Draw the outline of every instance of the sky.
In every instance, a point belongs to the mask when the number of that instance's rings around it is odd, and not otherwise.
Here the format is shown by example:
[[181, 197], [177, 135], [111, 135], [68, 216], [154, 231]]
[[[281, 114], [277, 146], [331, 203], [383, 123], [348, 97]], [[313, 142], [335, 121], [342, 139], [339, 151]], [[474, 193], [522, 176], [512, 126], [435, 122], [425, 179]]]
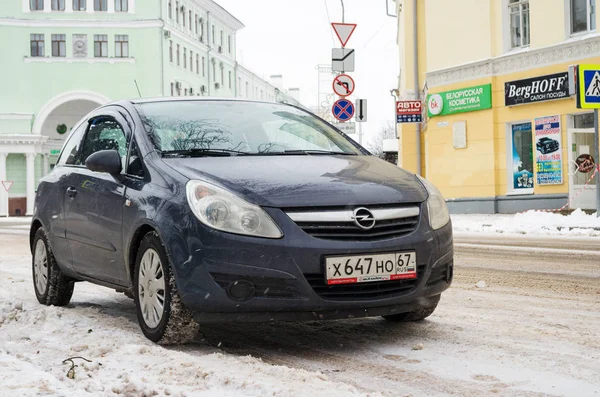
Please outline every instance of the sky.
[[[236, 34], [238, 62], [267, 80], [273, 74], [282, 74], [284, 88], [300, 88], [301, 101], [306, 107], [317, 106], [318, 90], [318, 75], [316, 67], [320, 64], [331, 64], [331, 48], [341, 46], [329, 22], [342, 22], [342, 0], [214, 0], [246, 25]], [[353, 98], [367, 99], [368, 121], [363, 124], [364, 139], [363, 144], [367, 144], [386, 123], [392, 123], [395, 112], [395, 102], [389, 91], [397, 86], [399, 67], [398, 47], [396, 43], [397, 19], [386, 15], [386, 0], [344, 0], [345, 23], [356, 23], [357, 27], [345, 48], [356, 49], [356, 71], [349, 73], [357, 84]], [[332, 83], [327, 83], [323, 89], [332, 92]]]

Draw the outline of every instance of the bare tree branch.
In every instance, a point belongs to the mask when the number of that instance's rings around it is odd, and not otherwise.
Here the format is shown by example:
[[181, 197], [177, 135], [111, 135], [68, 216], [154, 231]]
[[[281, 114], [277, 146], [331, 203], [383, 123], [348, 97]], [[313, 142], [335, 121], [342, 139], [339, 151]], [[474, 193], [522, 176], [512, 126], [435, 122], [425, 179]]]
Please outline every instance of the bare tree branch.
[[388, 122], [385, 126], [382, 126], [380, 130], [375, 137], [367, 145], [368, 150], [374, 155], [383, 158], [383, 143], [384, 139], [392, 139], [396, 138], [396, 132], [395, 127], [392, 123]]

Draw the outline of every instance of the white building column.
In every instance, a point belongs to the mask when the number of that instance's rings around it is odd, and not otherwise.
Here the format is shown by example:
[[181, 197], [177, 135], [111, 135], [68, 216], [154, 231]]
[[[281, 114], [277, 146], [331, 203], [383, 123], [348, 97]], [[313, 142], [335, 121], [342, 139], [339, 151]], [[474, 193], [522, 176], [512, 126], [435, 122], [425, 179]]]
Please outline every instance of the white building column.
[[51, 0], [44, 0], [44, 12], [46, 13], [50, 13], [52, 11], [51, 6]]
[[36, 153], [25, 153], [26, 158], [27, 192], [27, 206], [26, 215], [30, 216], [33, 215], [35, 195], [35, 161]]
[[107, 3], [107, 9], [108, 13], [115, 13], [115, 0], [108, 0]]
[[66, 0], [65, 3], [65, 12], [68, 13], [72, 13], [73, 11], [73, 1], [71, 0]]
[[[8, 193], [5, 189], [4, 186], [0, 186], [0, 216], [8, 216]], [[6, 153], [0, 153], [0, 183], [7, 179], [6, 167], [6, 163], [7, 155]]]
[[43, 156], [42, 154], [43, 162], [43, 172], [42, 176], [46, 176], [49, 172], [49, 156], [48, 154], [44, 154]]

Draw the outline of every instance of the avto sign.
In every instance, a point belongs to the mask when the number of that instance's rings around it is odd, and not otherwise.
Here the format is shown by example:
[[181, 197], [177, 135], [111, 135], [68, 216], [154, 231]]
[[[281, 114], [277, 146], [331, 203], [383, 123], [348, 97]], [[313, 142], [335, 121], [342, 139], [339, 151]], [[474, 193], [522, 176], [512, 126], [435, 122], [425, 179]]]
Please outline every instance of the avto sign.
[[551, 100], [561, 99], [569, 97], [568, 80], [568, 72], [542, 76], [532, 78], [508, 82], [505, 83], [505, 106], [509, 106], [532, 103]]

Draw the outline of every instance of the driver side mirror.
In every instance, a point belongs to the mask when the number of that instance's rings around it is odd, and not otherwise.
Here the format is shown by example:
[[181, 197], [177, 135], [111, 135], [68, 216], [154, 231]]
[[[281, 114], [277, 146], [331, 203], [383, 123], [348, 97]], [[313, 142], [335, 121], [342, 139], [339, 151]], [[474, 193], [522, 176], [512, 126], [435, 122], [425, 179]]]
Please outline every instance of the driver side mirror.
[[122, 166], [120, 154], [115, 150], [101, 150], [90, 155], [85, 161], [86, 167], [92, 171], [99, 172], [103, 172], [108, 173], [112, 175], [118, 174], [122, 171]]

